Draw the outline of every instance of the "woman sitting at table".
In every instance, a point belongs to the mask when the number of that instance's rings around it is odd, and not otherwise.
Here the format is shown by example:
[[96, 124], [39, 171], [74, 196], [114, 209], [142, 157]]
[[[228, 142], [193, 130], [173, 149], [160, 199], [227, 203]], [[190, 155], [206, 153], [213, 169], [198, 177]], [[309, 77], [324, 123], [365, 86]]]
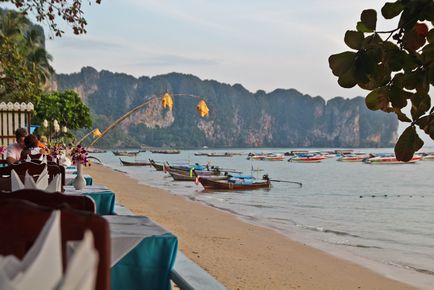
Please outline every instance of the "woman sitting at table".
[[21, 161], [25, 161], [28, 157], [32, 158], [33, 155], [36, 155], [41, 154], [41, 151], [39, 147], [38, 148], [39, 141], [37, 137], [35, 135], [31, 134], [27, 136], [26, 136], [24, 140], [24, 148], [21, 153], [21, 157], [20, 159]]

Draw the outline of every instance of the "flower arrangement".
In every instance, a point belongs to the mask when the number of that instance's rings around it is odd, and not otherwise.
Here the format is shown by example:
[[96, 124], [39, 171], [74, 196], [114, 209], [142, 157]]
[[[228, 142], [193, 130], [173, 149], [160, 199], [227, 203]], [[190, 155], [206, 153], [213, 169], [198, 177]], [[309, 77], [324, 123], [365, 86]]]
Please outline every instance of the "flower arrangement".
[[80, 145], [75, 146], [77, 147], [72, 148], [71, 153], [71, 158], [73, 162], [73, 164], [82, 164], [86, 166], [89, 165], [90, 167], [90, 162], [88, 158], [88, 153], [85, 148]]
[[61, 156], [61, 155], [65, 153], [65, 147], [61, 145], [53, 145], [49, 150], [49, 155], [55, 160], [59, 159]]

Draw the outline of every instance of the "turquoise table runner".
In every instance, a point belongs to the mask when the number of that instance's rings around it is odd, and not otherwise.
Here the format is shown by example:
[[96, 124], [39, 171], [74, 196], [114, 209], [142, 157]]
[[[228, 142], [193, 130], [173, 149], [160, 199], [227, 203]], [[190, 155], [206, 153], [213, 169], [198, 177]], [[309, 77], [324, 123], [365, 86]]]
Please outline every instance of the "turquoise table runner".
[[96, 213], [99, 215], [115, 215], [114, 207], [115, 209], [115, 193], [111, 191], [105, 186], [100, 186], [90, 185], [81, 190], [75, 190], [73, 186], [65, 186], [64, 188], [66, 194], [70, 193], [77, 194], [81, 194], [86, 195], [90, 197], [95, 201], [96, 209]]
[[172, 234], [163, 229], [146, 217], [140, 216], [106, 216], [105, 218], [109, 221], [112, 239], [112, 255], [119, 255], [116, 245], [122, 247], [122, 243], [127, 245], [133, 245], [131, 249], [112, 266], [111, 275], [111, 290], [165, 290], [171, 289], [170, 280], [170, 272], [175, 262], [178, 244], [177, 238]]

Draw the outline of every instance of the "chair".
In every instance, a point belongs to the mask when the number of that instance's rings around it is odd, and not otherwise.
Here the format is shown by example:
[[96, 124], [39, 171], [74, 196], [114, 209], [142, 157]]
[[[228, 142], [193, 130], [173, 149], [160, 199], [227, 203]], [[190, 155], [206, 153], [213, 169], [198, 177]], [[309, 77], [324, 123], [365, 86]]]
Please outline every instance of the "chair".
[[50, 183], [56, 174], [61, 174], [61, 178], [62, 192], [65, 185], [65, 167], [57, 165], [52, 163], [46, 164], [31, 162], [24, 162], [19, 164], [15, 164], [5, 167], [0, 167], [0, 176], [10, 176], [13, 169], [20, 177], [24, 177], [26, 172], [33, 176], [41, 174], [47, 165], [49, 177], [49, 181]]
[[[0, 240], [0, 255], [14, 255], [21, 260], [30, 248], [36, 239], [47, 220], [48, 220], [53, 209], [46, 207], [42, 207], [27, 201], [12, 199], [0, 199], [0, 232], [2, 237]], [[94, 239], [94, 244], [99, 256], [96, 285], [95, 290], [105, 290], [110, 289], [110, 268], [111, 250], [110, 231], [108, 223], [105, 219], [94, 214], [75, 210], [68, 208], [63, 208], [61, 211], [62, 254], [63, 258], [63, 269], [65, 270], [67, 251], [67, 241], [82, 240], [85, 230], [88, 229], [93, 233]]]
[[57, 209], [58, 208], [62, 208], [63, 205], [66, 204], [73, 209], [95, 213], [96, 209], [95, 203], [92, 198], [84, 195], [66, 195], [60, 192], [48, 193], [44, 191], [35, 189], [24, 189], [22, 190], [15, 191], [12, 193], [4, 192], [0, 191], [0, 200], [7, 199], [14, 199], [25, 200], [34, 203], [38, 205]]

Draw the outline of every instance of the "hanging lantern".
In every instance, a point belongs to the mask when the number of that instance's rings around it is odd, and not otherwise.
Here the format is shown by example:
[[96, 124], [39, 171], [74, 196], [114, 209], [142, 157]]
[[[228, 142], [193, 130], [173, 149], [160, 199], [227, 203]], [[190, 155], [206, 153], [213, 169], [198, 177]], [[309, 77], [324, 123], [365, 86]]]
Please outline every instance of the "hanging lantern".
[[49, 124], [48, 121], [49, 120], [44, 119], [43, 123], [42, 124], [43, 127], [46, 128], [47, 128]]
[[168, 106], [169, 110], [172, 110], [173, 105], [173, 101], [171, 95], [169, 93], [165, 93], [163, 96], [162, 100], [162, 104], [163, 108], [167, 108]]
[[102, 136], [102, 134], [98, 128], [96, 128], [93, 132], [93, 137], [96, 138]]
[[208, 116], [209, 112], [209, 110], [204, 100], [202, 100], [204, 99], [200, 100], [196, 108], [201, 117], [205, 117]]
[[67, 127], [65, 125], [62, 129], [63, 133], [67, 133], [68, 131]]

